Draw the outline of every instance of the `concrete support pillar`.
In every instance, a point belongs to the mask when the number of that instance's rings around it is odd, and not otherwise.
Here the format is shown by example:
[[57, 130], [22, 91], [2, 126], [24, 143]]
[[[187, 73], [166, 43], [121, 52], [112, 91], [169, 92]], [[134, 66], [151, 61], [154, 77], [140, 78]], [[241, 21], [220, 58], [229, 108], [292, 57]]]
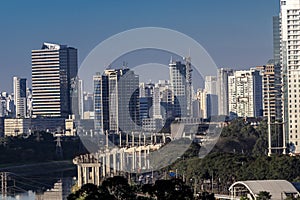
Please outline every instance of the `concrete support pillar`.
[[147, 167], [147, 153], [145, 148], [144, 151], [144, 160], [143, 165], [146, 169]]
[[123, 163], [124, 159], [123, 161], [124, 157], [124, 152], [122, 149], [120, 152], [120, 171], [123, 171]]
[[132, 170], [135, 170], [136, 169], [135, 165], [136, 167], [135, 163], [136, 165], [136, 150], [134, 146], [132, 154]]
[[145, 133], [143, 133], [144, 139], [144, 146], [146, 146], [146, 137]]
[[117, 173], [117, 169], [116, 158], [116, 152], [111, 153], [114, 155], [112, 155], [113, 157], [113, 169], [114, 177]]
[[139, 141], [138, 146], [141, 146], [141, 133], [139, 133]]
[[138, 161], [138, 165], [140, 171], [142, 168], [142, 155], [140, 154], [142, 154], [141, 150], [142, 152], [141, 146], [138, 153], [139, 153], [138, 157], [139, 155]]
[[102, 156], [102, 176], [105, 177], [106, 177], [106, 158], [104, 153]]
[[119, 146], [121, 149], [122, 145], [122, 135], [120, 130], [119, 132]]
[[95, 183], [98, 187], [100, 184], [100, 165], [97, 165], [95, 168], [95, 179], [96, 181]]
[[77, 183], [78, 187], [81, 187], [82, 185], [82, 168], [80, 164], [78, 164], [77, 167], [78, 178]]
[[147, 161], [147, 167], [146, 165], [147, 169], [150, 169], [150, 161], [148, 156]]
[[108, 141], [108, 131], [106, 129], [106, 148], [107, 150], [109, 146]]
[[129, 136], [127, 132], [126, 135], [126, 147], [129, 147]]
[[92, 174], [92, 178], [91, 176], [92, 180], [92, 183], [95, 184], [96, 184], [95, 173], [95, 166], [93, 166], [91, 172], [88, 172]]
[[134, 144], [135, 138], [134, 133], [132, 133], [132, 136], [131, 147], [134, 147], [136, 145]]
[[111, 168], [110, 163], [110, 154], [108, 151], [105, 155], [106, 159], [106, 176], [107, 174], [110, 178], [111, 173], [110, 172], [110, 166]]
[[87, 183], [88, 183], [87, 169], [85, 166], [82, 166], [83, 176], [83, 184], [82, 182], [83, 185]]

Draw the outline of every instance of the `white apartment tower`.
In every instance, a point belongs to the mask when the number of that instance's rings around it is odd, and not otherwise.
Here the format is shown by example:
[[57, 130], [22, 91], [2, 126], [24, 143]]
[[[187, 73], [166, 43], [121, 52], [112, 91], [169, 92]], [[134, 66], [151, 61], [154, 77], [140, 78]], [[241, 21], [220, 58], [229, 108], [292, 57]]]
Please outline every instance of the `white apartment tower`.
[[171, 59], [169, 64], [170, 82], [172, 89], [172, 101], [174, 108], [174, 116], [177, 117], [188, 117], [192, 115], [192, 74], [191, 57], [186, 57], [188, 58], [184, 58], [185, 64], [184, 64], [179, 61], [173, 61], [171, 57]]
[[283, 113], [284, 131], [284, 135], [292, 153], [300, 153], [300, 122], [299, 118], [300, 114], [300, 50], [300, 0], [280, 0], [280, 34], [281, 38], [280, 44], [281, 46], [280, 51], [280, 61], [282, 68], [282, 77], [283, 105]]
[[262, 116], [262, 78], [259, 71], [253, 69], [245, 70], [235, 71], [233, 75], [228, 77], [228, 89], [229, 111], [231, 115], [236, 115], [240, 117], [257, 117]]

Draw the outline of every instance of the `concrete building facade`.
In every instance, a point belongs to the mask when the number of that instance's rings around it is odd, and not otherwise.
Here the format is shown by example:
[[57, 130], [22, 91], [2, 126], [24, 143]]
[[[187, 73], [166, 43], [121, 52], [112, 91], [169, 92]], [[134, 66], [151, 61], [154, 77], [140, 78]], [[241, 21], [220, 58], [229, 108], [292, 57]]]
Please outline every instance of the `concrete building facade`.
[[299, 105], [300, 101], [299, 99], [300, 95], [300, 23], [300, 0], [280, 0], [280, 34], [281, 38], [280, 45], [281, 49], [280, 54], [280, 60], [282, 75], [283, 116], [284, 128], [284, 134], [286, 138], [286, 143], [290, 148], [290, 153], [300, 153], [300, 124], [299, 115], [300, 109]]
[[233, 69], [221, 68], [219, 70], [218, 68], [217, 81], [217, 86], [218, 104], [218, 114], [221, 115], [229, 115], [228, 102], [228, 76], [232, 76], [234, 72]]
[[72, 107], [70, 91], [71, 85], [71, 80], [76, 77], [78, 68], [77, 63], [77, 49], [63, 45], [47, 43], [44, 43], [41, 49], [36, 50], [32, 50], [32, 82], [33, 116], [60, 117], [67, 117], [72, 113], [71, 109]]
[[251, 69], [249, 70], [245, 70], [235, 71], [233, 75], [228, 77], [228, 85], [229, 107], [229, 111], [232, 115], [236, 115], [240, 117], [257, 117], [262, 116], [262, 78], [259, 71], [255, 69]]

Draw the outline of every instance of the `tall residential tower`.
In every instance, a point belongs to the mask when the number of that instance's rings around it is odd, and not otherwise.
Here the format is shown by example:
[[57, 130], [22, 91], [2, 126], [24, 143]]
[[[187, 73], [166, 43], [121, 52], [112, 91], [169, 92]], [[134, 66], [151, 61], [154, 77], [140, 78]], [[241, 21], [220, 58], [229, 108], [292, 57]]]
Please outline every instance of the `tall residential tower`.
[[300, 153], [300, 122], [299, 118], [300, 110], [300, 53], [300, 0], [280, 0], [280, 31], [281, 37], [280, 46], [281, 44], [280, 53], [280, 62], [282, 69], [282, 77], [283, 109], [284, 135], [292, 153]]

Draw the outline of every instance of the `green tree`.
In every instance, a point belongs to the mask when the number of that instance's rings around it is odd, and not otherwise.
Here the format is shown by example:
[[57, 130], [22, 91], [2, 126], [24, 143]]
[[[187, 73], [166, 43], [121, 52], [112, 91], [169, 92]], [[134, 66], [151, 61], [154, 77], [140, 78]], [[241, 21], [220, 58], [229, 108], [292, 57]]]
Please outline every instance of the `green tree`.
[[153, 187], [153, 193], [157, 198], [159, 200], [174, 200], [172, 199], [181, 200], [188, 200], [193, 199], [193, 193], [190, 187], [184, 184], [182, 180], [180, 179], [173, 179], [169, 180], [158, 180], [156, 181], [154, 186]]
[[256, 199], [259, 200], [270, 200], [272, 195], [268, 192], [266, 191], [263, 191], [259, 192], [259, 193]]
[[88, 184], [83, 185], [81, 188], [74, 193], [70, 194], [67, 198], [69, 200], [95, 200], [97, 199], [102, 200], [100, 199], [107, 200], [114, 200], [113, 196], [109, 194], [108, 190], [106, 188], [102, 187], [97, 187], [96, 185], [88, 183]]
[[123, 200], [123, 199], [126, 200], [135, 199], [136, 195], [134, 190], [133, 189], [128, 183], [127, 179], [121, 176], [115, 176], [111, 178], [109, 178], [103, 181], [102, 186], [108, 190], [110, 194], [114, 196], [116, 198], [114, 199]]

